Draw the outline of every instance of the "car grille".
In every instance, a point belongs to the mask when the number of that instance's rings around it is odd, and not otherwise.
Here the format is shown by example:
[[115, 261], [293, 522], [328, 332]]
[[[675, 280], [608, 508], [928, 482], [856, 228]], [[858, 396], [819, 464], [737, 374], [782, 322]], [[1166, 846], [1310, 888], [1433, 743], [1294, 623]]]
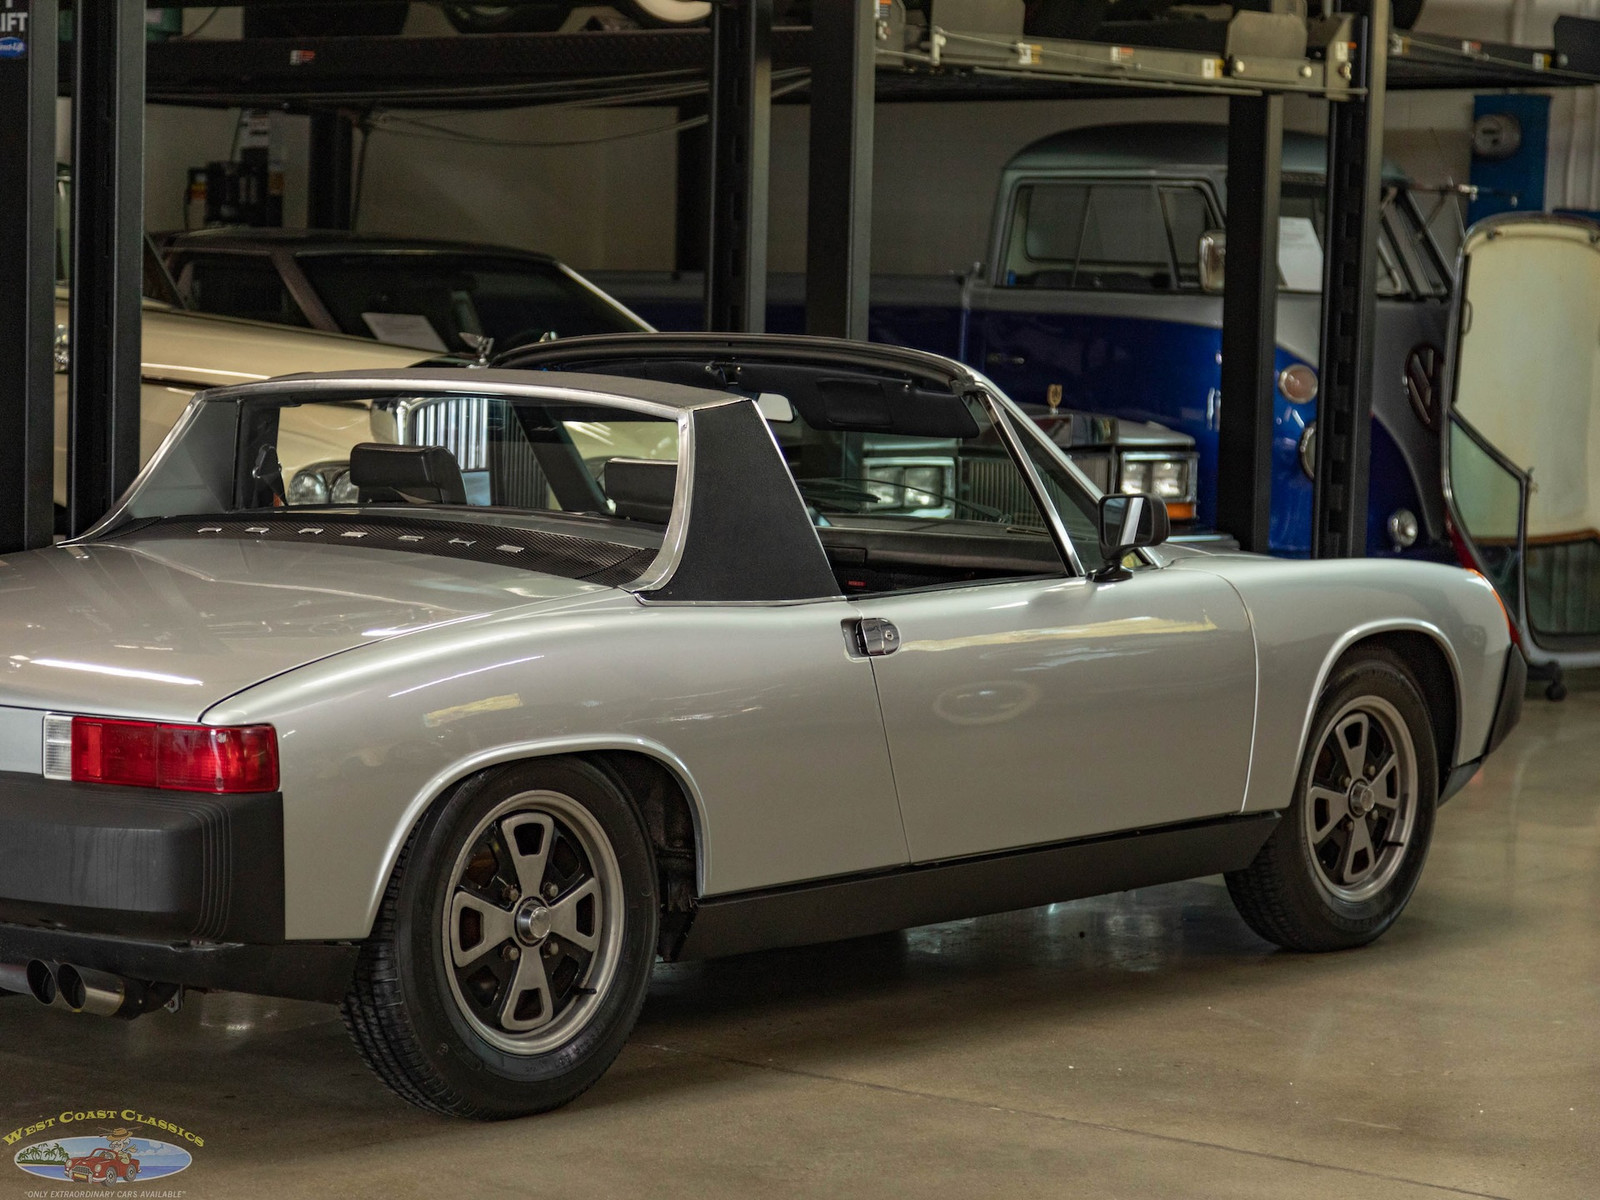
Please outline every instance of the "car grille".
[[1113, 459], [1110, 453], [1097, 452], [1095, 453], [1069, 453], [1070, 460], [1103, 492], [1111, 491]]
[[405, 412], [399, 424], [399, 439], [403, 444], [442, 447], [451, 451], [463, 473], [488, 470], [494, 491], [489, 502], [497, 506], [524, 508], [546, 508], [547, 482], [530, 443], [517, 426], [510, 406], [481, 397], [463, 397], [429, 401]]
[[1044, 523], [1039, 515], [1037, 504], [1014, 464], [1009, 458], [1001, 459], [962, 459], [960, 463], [961, 473], [961, 497], [973, 503], [995, 509], [1010, 516], [1012, 523], [1023, 527], [1044, 528]]
[[430, 401], [411, 410], [400, 432], [400, 441], [411, 445], [444, 447], [451, 451], [463, 471], [480, 470], [488, 467], [489, 405], [485, 398], [464, 397]]

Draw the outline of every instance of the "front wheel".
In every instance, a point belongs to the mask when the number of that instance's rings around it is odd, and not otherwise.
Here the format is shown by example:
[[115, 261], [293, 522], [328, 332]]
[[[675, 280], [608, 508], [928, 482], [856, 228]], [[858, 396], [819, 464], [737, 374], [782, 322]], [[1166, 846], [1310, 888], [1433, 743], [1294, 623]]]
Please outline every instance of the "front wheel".
[[593, 1084], [617, 1056], [640, 1011], [654, 959], [658, 916], [656, 875], [651, 848], [635, 807], [604, 772], [583, 760], [558, 758], [501, 767], [471, 779], [423, 818], [400, 858], [342, 1010], [349, 1030], [366, 1062], [393, 1091], [420, 1107], [453, 1115], [493, 1120], [544, 1111], [568, 1102]]
[[1314, 951], [1345, 949], [1374, 941], [1398, 918], [1416, 886], [1431, 838], [1438, 790], [1438, 761], [1428, 711], [1410, 671], [1398, 657], [1377, 648], [1348, 658], [1335, 671], [1315, 711], [1293, 801], [1252, 864], [1225, 877], [1231, 898], [1244, 920], [1261, 936], [1289, 950]]

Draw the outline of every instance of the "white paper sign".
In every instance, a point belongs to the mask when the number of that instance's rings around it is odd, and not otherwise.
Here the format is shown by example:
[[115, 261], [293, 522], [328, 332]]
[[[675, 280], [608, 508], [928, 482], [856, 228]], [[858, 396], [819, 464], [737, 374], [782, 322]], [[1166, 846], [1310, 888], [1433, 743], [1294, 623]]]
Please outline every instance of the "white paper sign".
[[1286, 288], [1292, 291], [1321, 292], [1323, 284], [1323, 251], [1313, 222], [1310, 218], [1279, 216], [1279, 269]]
[[419, 314], [363, 312], [362, 317], [375, 338], [382, 342], [438, 353], [446, 353], [447, 347], [427, 317]]

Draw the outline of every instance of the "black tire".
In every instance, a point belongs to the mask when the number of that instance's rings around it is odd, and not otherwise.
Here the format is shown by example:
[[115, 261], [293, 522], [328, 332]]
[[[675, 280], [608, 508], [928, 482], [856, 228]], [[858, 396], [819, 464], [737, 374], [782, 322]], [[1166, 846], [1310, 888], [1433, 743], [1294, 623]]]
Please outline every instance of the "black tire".
[[[414, 1105], [444, 1114], [489, 1120], [529, 1115], [565, 1105], [596, 1082], [619, 1053], [640, 1013], [654, 961], [659, 914], [657, 879], [652, 849], [636, 808], [609, 775], [579, 758], [554, 758], [507, 765], [473, 777], [431, 809], [417, 825], [394, 870], [371, 935], [361, 949], [353, 986], [340, 1011], [363, 1059], [387, 1086]], [[499, 822], [537, 812], [551, 801], [517, 799], [532, 791], [562, 798], [608, 841], [618, 890], [604, 901], [621, 922], [604, 934], [611, 977], [590, 993], [593, 974], [570, 980], [576, 991], [569, 1003], [587, 1005], [588, 1016], [563, 1042], [535, 1052], [510, 1052], [488, 1040], [498, 1034], [476, 1024], [450, 962], [446, 929], [453, 916], [460, 864], [480, 862], [484, 840], [507, 836]], [[540, 952], [532, 948], [511, 956], [512, 938], [484, 962]], [[601, 908], [590, 909], [598, 940]], [[490, 868], [499, 882], [504, 865], [495, 859]], [[508, 892], [515, 913], [519, 898]], [[486, 932], [476, 943], [490, 945]]]
[[[1355, 653], [1337, 666], [1314, 712], [1292, 802], [1251, 865], [1224, 877], [1236, 909], [1256, 934], [1288, 950], [1315, 952], [1346, 949], [1370, 943], [1387, 930], [1405, 907], [1418, 881], [1431, 839], [1438, 792], [1438, 760], [1429, 712], [1411, 672], [1398, 657], [1380, 648]], [[1373, 788], [1351, 801], [1339, 822], [1329, 810], [1327, 789], [1314, 784], [1342, 765], [1329, 739], [1338, 736], [1333, 723], [1353, 721], [1364, 703], [1385, 722], [1398, 717], [1411, 741], [1415, 774], [1409, 821], [1401, 828], [1402, 806], [1390, 813], [1372, 800]], [[1340, 830], [1367, 821], [1397, 823], [1379, 826], [1368, 837], [1372, 895], [1360, 895], [1361, 885], [1344, 890], [1326, 861]], [[1373, 716], [1379, 749], [1374, 751], [1364, 735], [1360, 745], [1367, 751], [1380, 754], [1386, 728]], [[1389, 839], [1403, 836], [1403, 844], [1387, 859]], [[1326, 823], [1325, 841], [1313, 844], [1317, 824]], [[1348, 849], [1353, 828], [1342, 845]]]
[[705, 8], [688, 0], [614, 0], [618, 9], [645, 28], [674, 28], [701, 23], [706, 20], [708, 14]]
[[474, 34], [493, 34], [513, 32], [549, 32], [557, 30], [563, 25], [572, 6], [571, 0], [553, 0], [548, 3], [508, 5], [449, 3], [443, 5], [443, 11], [453, 27], [461, 33]]

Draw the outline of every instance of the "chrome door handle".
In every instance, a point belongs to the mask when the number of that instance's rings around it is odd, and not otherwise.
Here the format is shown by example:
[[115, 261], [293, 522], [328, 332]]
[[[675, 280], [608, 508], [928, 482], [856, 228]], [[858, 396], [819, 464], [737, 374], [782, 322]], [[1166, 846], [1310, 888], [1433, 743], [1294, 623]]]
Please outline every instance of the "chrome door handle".
[[900, 646], [900, 636], [896, 627], [886, 619], [867, 616], [856, 623], [856, 640], [859, 651], [866, 656], [883, 656], [893, 653]]
[[1015, 355], [1002, 352], [991, 352], [986, 357], [986, 363], [990, 366], [1023, 366], [1026, 362], [1026, 357], [1019, 355]]

